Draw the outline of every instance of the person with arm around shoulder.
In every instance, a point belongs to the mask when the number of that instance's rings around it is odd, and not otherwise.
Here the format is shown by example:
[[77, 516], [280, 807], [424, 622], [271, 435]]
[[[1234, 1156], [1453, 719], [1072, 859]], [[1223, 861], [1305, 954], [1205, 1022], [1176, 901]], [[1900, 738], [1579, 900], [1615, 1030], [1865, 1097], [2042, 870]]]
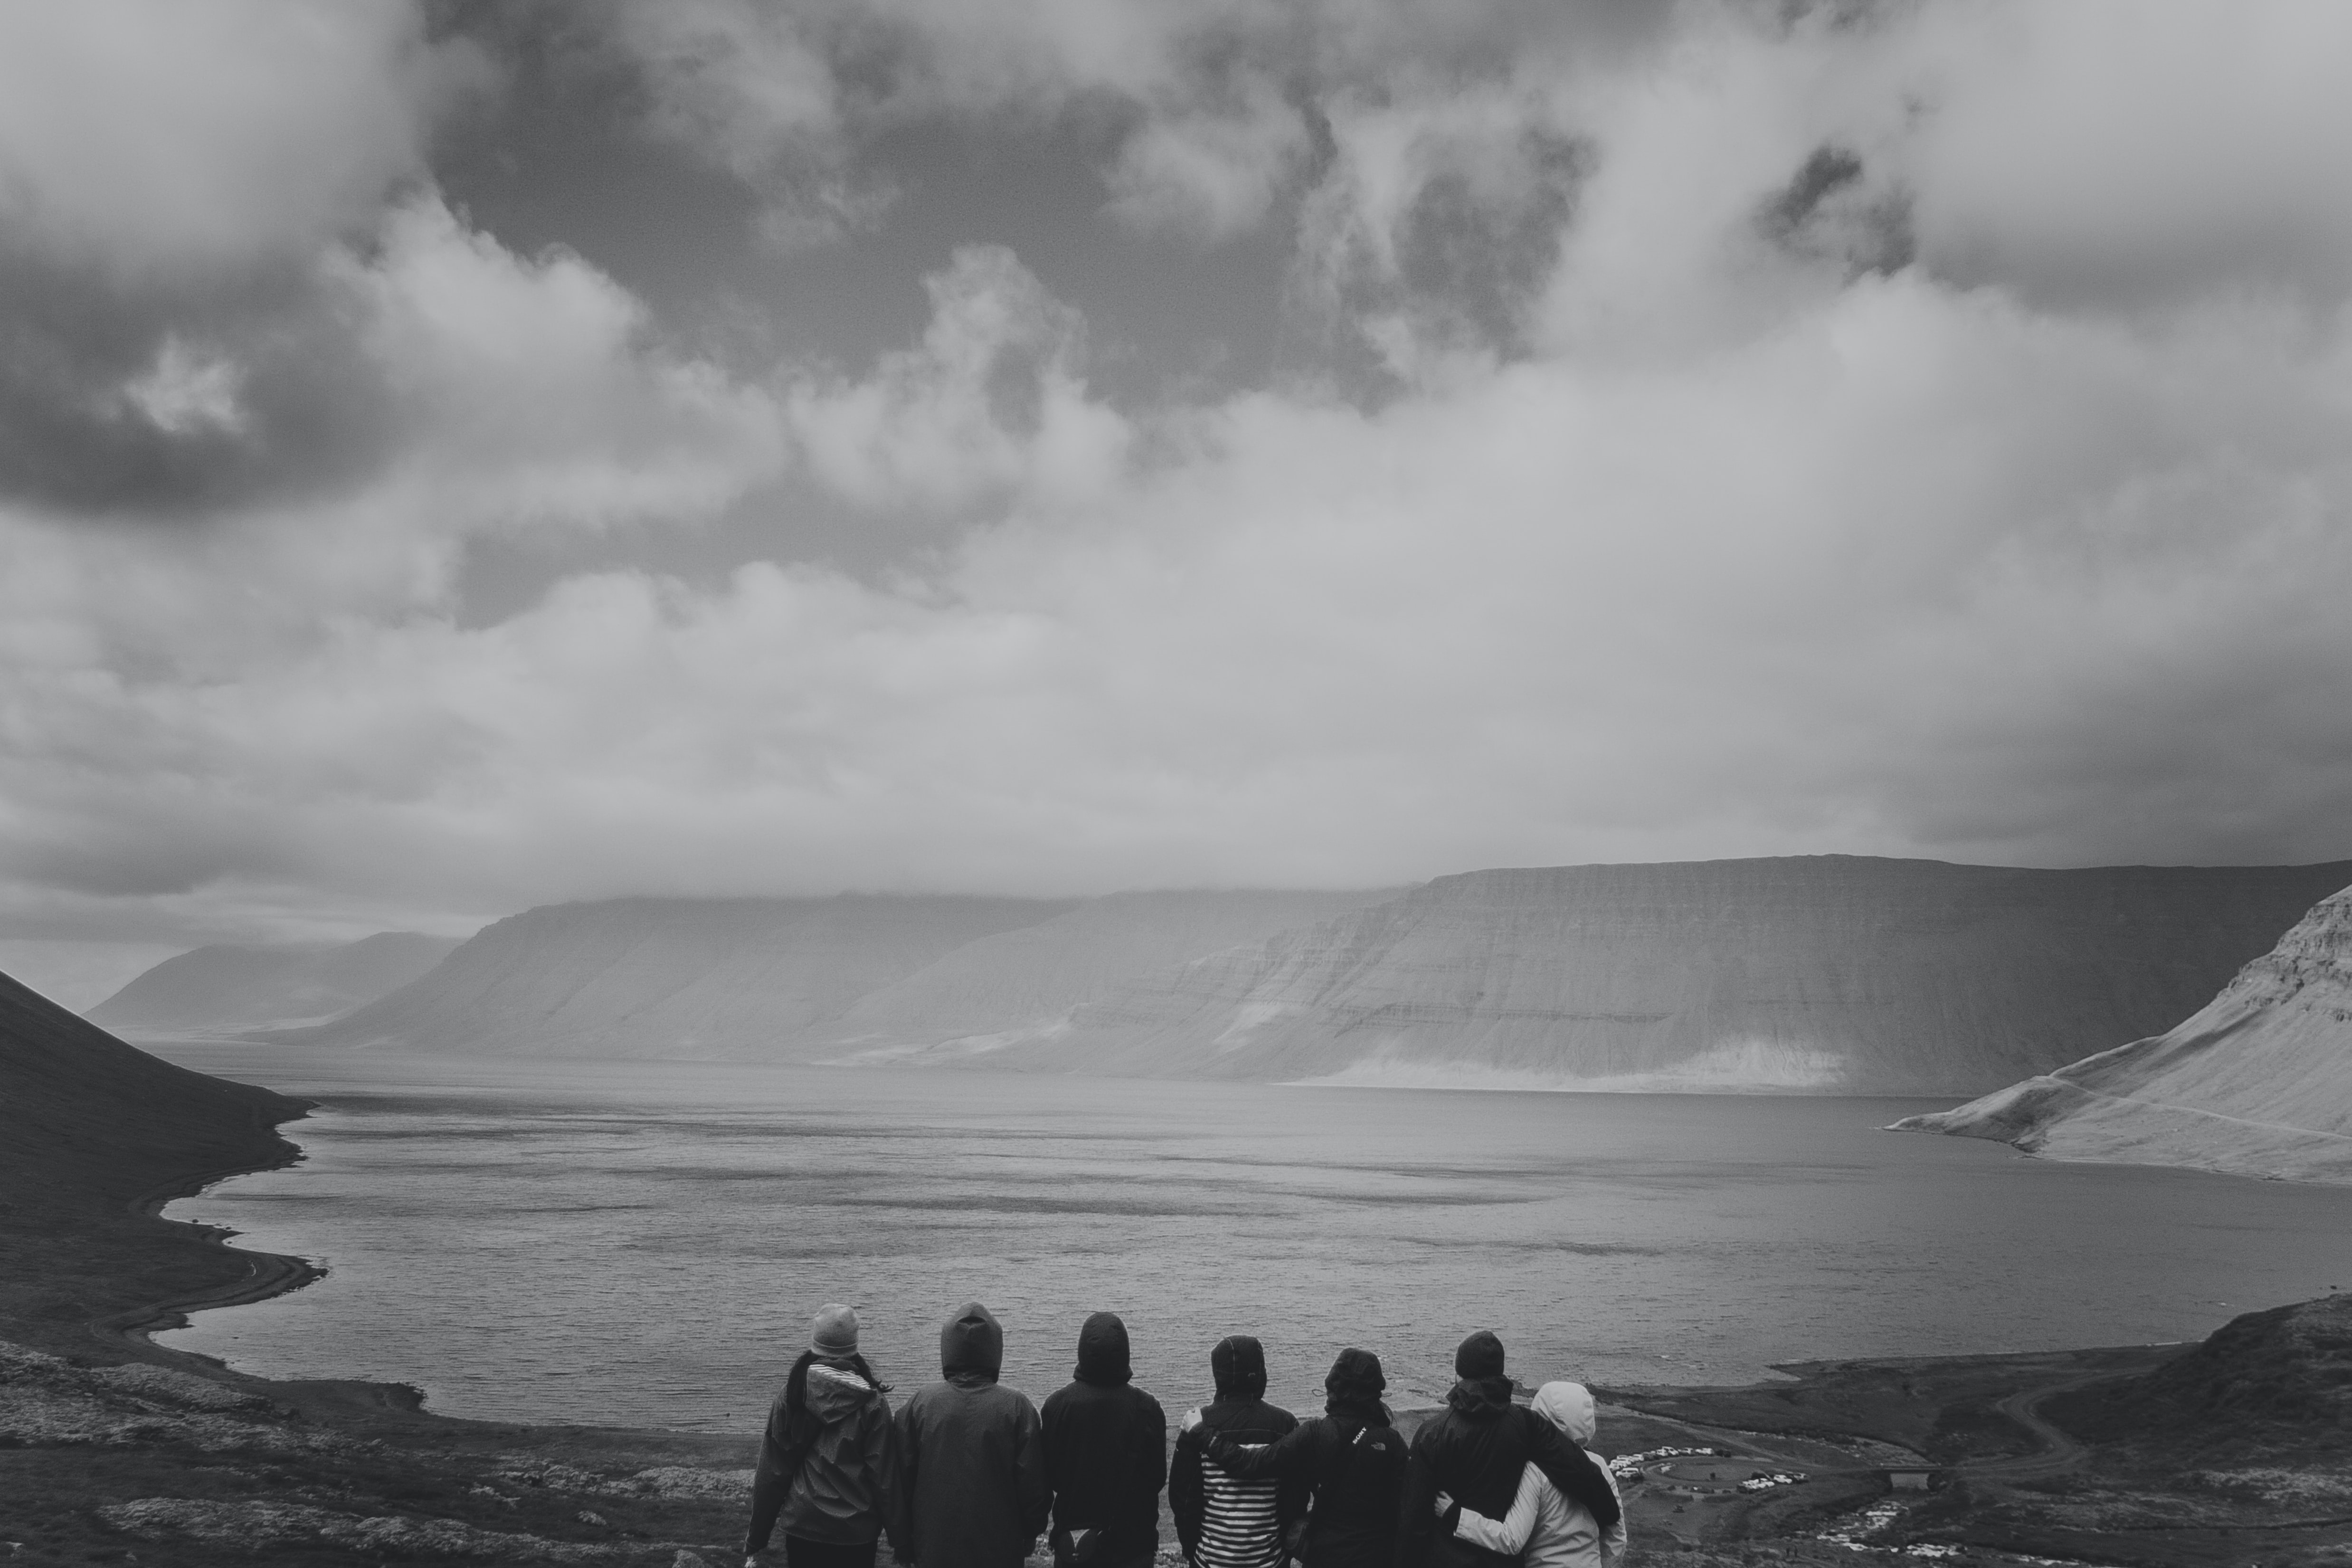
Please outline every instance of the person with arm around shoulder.
[[[1622, 1517], [1603, 1529], [1588, 1508], [1564, 1495], [1537, 1464], [1526, 1465], [1510, 1509], [1499, 1521], [1464, 1507], [1441, 1491], [1433, 1501], [1441, 1521], [1449, 1520], [1452, 1537], [1496, 1553], [1518, 1559], [1524, 1568], [1616, 1568], [1626, 1550], [1627, 1531]], [[1562, 1381], [1545, 1384], [1535, 1397], [1533, 1410], [1581, 1450], [1593, 1440], [1598, 1415], [1592, 1394], [1580, 1384]], [[1616, 1483], [1605, 1462], [1588, 1451], [1615, 1493]]]
[[875, 1568], [877, 1542], [887, 1530], [898, 1540], [902, 1500], [897, 1435], [883, 1384], [857, 1349], [858, 1320], [850, 1306], [831, 1304], [812, 1320], [810, 1347], [796, 1360], [770, 1413], [755, 1472], [752, 1515], [744, 1547], [746, 1568], [764, 1568], [774, 1561], [768, 1549], [775, 1528], [782, 1527], [785, 1568]]
[[1242, 1480], [1275, 1479], [1304, 1489], [1305, 1527], [1296, 1545], [1296, 1556], [1314, 1568], [1394, 1568], [1408, 1448], [1381, 1397], [1386, 1384], [1378, 1355], [1352, 1347], [1340, 1351], [1325, 1380], [1326, 1411], [1265, 1447], [1247, 1447], [1223, 1433], [1211, 1433], [1204, 1441], [1207, 1461]]

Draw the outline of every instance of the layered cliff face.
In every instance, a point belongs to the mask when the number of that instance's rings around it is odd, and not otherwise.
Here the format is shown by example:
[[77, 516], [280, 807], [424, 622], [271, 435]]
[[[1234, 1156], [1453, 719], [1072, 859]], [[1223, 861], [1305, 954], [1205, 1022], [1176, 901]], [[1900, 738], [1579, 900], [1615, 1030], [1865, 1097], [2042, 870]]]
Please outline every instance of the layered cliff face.
[[166, 1226], [134, 1210], [141, 1199], [191, 1190], [209, 1176], [279, 1163], [295, 1152], [272, 1129], [303, 1107], [275, 1093], [177, 1068], [139, 1051], [9, 978], [0, 974], [0, 1319], [13, 1339], [86, 1349], [90, 1321], [245, 1278], [253, 1260], [205, 1246], [192, 1227]]
[[347, 943], [327, 946], [206, 946], [164, 961], [139, 975], [85, 1016], [105, 1027], [155, 1034], [236, 1030], [328, 1019], [376, 999], [423, 976], [460, 945], [459, 940], [409, 932], [383, 932]]
[[1142, 979], [1077, 1012], [1058, 1036], [1009, 1041], [987, 1059], [1007, 1067], [1464, 1087], [1864, 1092], [1973, 1091], [2069, 1059], [2085, 1038], [2121, 1041], [2149, 1032], [2200, 1001], [2352, 867], [2022, 870], [1839, 856], [1692, 863], [1486, 871], [1443, 879], [1392, 900]]
[[282, 1037], [323, 1045], [615, 1058], [794, 1057], [814, 1026], [836, 1018], [856, 1002], [971, 942], [1066, 914], [1072, 900], [845, 895], [816, 900], [628, 900], [539, 908], [487, 927], [425, 977], [320, 1028], [287, 1032]]
[[2172, 1164], [2276, 1178], [2352, 1183], [2352, 887], [2322, 900], [2268, 952], [2249, 963], [2209, 1003], [2169, 1031], [2104, 1051], [1999, 1089], [1953, 1111], [1907, 1119], [1897, 1127], [2000, 1140], [2053, 1158]]
[[1354, 891], [1208, 890], [1132, 892], [1097, 898], [1044, 923], [979, 939], [857, 1002], [824, 1034], [854, 1059], [892, 1060], [984, 1053], [1024, 1038], [1053, 1037], [1067, 1032], [1075, 1010], [1207, 954], [1248, 945], [1396, 896], [1394, 889]]

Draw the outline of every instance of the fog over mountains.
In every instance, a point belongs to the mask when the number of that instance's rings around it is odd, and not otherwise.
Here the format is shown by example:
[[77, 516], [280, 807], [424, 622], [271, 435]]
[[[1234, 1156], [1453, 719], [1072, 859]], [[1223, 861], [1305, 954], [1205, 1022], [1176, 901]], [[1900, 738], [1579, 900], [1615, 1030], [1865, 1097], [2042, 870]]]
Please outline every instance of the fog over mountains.
[[1457, 1086], [1972, 1094], [2161, 1029], [2199, 1005], [2328, 892], [2352, 879], [2352, 867], [2016, 869], [1844, 856], [1472, 872], [1397, 892], [1161, 892], [1076, 901], [878, 895], [792, 900], [626, 900], [538, 909], [490, 926], [424, 977], [331, 1024], [282, 1036], [318, 1046], [563, 1057], [770, 1059]]
[[2216, 997], [2176, 1026], [2009, 1086], [1951, 1111], [1907, 1119], [1898, 1127], [2000, 1140], [2052, 1158], [2179, 1164], [2250, 1175], [2352, 1183], [2352, 888], [2322, 900], [2268, 952], [2247, 965]]
[[106, 1028], [148, 1032], [233, 1030], [332, 1018], [425, 974], [460, 945], [460, 940], [409, 932], [384, 932], [339, 945], [206, 946], [175, 956], [144, 972], [83, 1016]]

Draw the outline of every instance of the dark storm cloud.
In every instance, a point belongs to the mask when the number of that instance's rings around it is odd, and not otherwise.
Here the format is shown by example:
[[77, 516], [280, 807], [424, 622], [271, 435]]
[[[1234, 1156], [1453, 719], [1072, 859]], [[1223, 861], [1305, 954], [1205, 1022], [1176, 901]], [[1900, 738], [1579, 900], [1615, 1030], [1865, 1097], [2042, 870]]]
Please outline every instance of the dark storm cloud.
[[356, 481], [396, 444], [393, 401], [355, 336], [354, 311], [291, 264], [229, 287], [141, 287], [89, 270], [23, 255], [0, 257], [0, 498], [67, 514], [168, 518], [284, 503]]

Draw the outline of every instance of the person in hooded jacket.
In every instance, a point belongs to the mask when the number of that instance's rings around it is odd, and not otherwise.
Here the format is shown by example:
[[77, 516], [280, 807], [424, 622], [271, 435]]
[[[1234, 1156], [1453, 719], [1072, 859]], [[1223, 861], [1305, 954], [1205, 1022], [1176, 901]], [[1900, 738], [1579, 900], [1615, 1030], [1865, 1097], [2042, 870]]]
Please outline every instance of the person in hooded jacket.
[[1526, 1465], [1535, 1464], [1564, 1495], [1588, 1510], [1602, 1531], [1619, 1523], [1622, 1513], [1614, 1489], [1601, 1467], [1548, 1421], [1512, 1403], [1513, 1382], [1505, 1373], [1505, 1349], [1496, 1335], [1482, 1331], [1466, 1338], [1456, 1351], [1457, 1383], [1448, 1394], [1446, 1406], [1414, 1434], [1407, 1470], [1399, 1558], [1400, 1568], [1493, 1568], [1514, 1560], [1455, 1535], [1454, 1516], [1441, 1517], [1433, 1503], [1440, 1490], [1449, 1495], [1453, 1505], [1496, 1520], [1508, 1514]]
[[899, 1563], [928, 1568], [1018, 1568], [1046, 1526], [1052, 1501], [1040, 1417], [1026, 1396], [999, 1384], [1003, 1345], [1002, 1328], [988, 1309], [975, 1301], [953, 1312], [940, 1334], [942, 1381], [925, 1387], [908, 1400], [896, 1420], [908, 1501], [906, 1533], [892, 1540]]
[[[1518, 1489], [1508, 1512], [1499, 1521], [1454, 1504], [1441, 1490], [1434, 1504], [1441, 1516], [1452, 1514], [1455, 1537], [1497, 1553], [1519, 1559], [1523, 1568], [1613, 1568], [1624, 1554], [1628, 1536], [1622, 1520], [1603, 1531], [1586, 1508], [1567, 1497], [1532, 1463], [1523, 1470]], [[1545, 1384], [1533, 1399], [1532, 1410], [1580, 1448], [1591, 1442], [1597, 1427], [1597, 1409], [1591, 1394], [1580, 1384], [1562, 1381]], [[1605, 1464], [1589, 1451], [1615, 1492], [1615, 1479]]]
[[1381, 1362], [1370, 1352], [1349, 1347], [1339, 1353], [1326, 1379], [1327, 1412], [1266, 1447], [1250, 1450], [1222, 1433], [1212, 1435], [1205, 1445], [1208, 1460], [1241, 1479], [1277, 1477], [1302, 1485], [1308, 1494], [1308, 1510], [1297, 1555], [1313, 1568], [1394, 1568], [1409, 1449], [1381, 1397], [1386, 1385]]
[[858, 1321], [851, 1307], [830, 1304], [813, 1319], [810, 1348], [798, 1358], [771, 1410], [754, 1477], [752, 1516], [745, 1547], [747, 1568], [757, 1568], [778, 1522], [783, 1527], [788, 1568], [874, 1568], [877, 1541], [887, 1529], [896, 1542], [903, 1530], [898, 1445], [884, 1385], [857, 1350]]
[[1208, 1438], [1218, 1435], [1243, 1447], [1268, 1446], [1295, 1430], [1299, 1423], [1289, 1412], [1263, 1400], [1267, 1377], [1263, 1347], [1254, 1336], [1234, 1334], [1220, 1342], [1211, 1352], [1211, 1365], [1217, 1397], [1208, 1405], [1187, 1414], [1175, 1444], [1167, 1484], [1170, 1506], [1185, 1557], [1199, 1568], [1282, 1568], [1287, 1530], [1303, 1511], [1304, 1488], [1297, 1480], [1241, 1479], [1202, 1460]]
[[1123, 1321], [1113, 1312], [1097, 1312], [1087, 1319], [1081, 1332], [1074, 1381], [1047, 1398], [1042, 1410], [1042, 1426], [1048, 1477], [1055, 1493], [1053, 1542], [1057, 1563], [1098, 1568], [1125, 1568], [1151, 1563], [1158, 1547], [1159, 1496], [1167, 1479], [1167, 1420], [1156, 1398], [1132, 1386], [1129, 1339]]

